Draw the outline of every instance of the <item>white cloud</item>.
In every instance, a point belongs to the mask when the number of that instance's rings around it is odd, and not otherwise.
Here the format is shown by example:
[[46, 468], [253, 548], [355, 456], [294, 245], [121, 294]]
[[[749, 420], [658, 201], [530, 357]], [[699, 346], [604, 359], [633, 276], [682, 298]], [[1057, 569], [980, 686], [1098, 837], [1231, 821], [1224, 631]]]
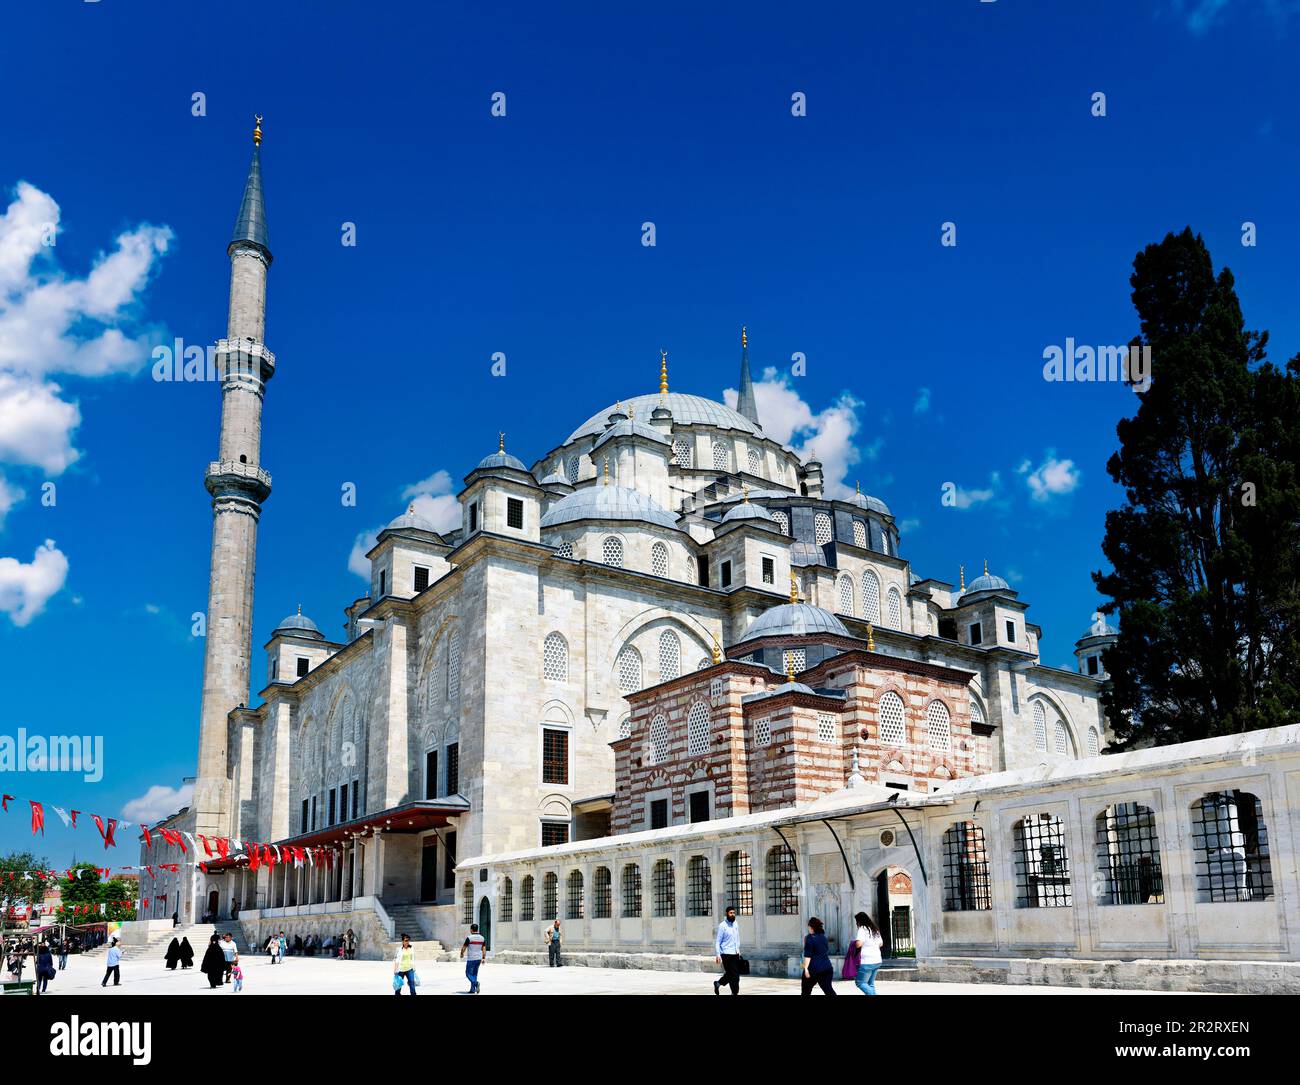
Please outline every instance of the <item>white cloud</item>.
[[0, 475], [0, 529], [2, 529], [6, 515], [13, 507], [25, 497], [25, 491], [10, 484], [3, 475]]
[[431, 476], [404, 489], [401, 496], [415, 506], [415, 512], [429, 520], [440, 534], [456, 529], [462, 525], [462, 511], [460, 503], [453, 493], [451, 475], [445, 470], [438, 470]]
[[960, 486], [956, 486], [954, 492], [954, 507], [961, 509], [968, 509], [984, 503], [996, 497], [996, 488], [972, 489], [966, 489]]
[[0, 613], [7, 613], [15, 626], [24, 627], [43, 611], [48, 599], [64, 587], [69, 567], [68, 560], [51, 539], [36, 549], [31, 563], [23, 563], [13, 557], [0, 557]]
[[59, 398], [60, 389], [58, 385], [0, 369], [0, 462], [41, 468], [47, 476], [58, 476], [81, 455], [72, 445], [72, 434], [81, 421], [78, 406]]
[[1041, 503], [1049, 501], [1052, 497], [1073, 492], [1080, 485], [1081, 473], [1070, 459], [1061, 460], [1056, 458], [1050, 449], [1043, 462], [1031, 470], [1031, 461], [1025, 459], [1018, 468], [1018, 474], [1022, 475], [1025, 479], [1033, 500]]
[[930, 409], [931, 395], [930, 388], [922, 387], [918, 389], [917, 396], [913, 406], [913, 414], [921, 414], [926, 412]]
[[908, 518], [899, 522], [897, 526], [901, 535], [906, 535], [909, 533], [920, 530], [922, 526], [922, 521], [918, 518]]
[[190, 804], [193, 792], [193, 785], [187, 783], [178, 788], [156, 785], [149, 787], [145, 794], [126, 802], [122, 808], [121, 817], [137, 824], [146, 825], [159, 822]]
[[[787, 377], [772, 367], [767, 367], [754, 387], [757, 411], [765, 433], [777, 441], [791, 446], [805, 461], [815, 453], [823, 468], [824, 490], [828, 497], [842, 499], [852, 497], [857, 487], [846, 483], [850, 469], [864, 458], [864, 451], [858, 449], [853, 440], [860, 427], [857, 411], [863, 403], [845, 391], [829, 406], [817, 413], [790, 385]], [[865, 450], [865, 458], [875, 459], [883, 448], [885, 439], [878, 437]], [[738, 398], [736, 389], [724, 389], [724, 401], [734, 409]]]
[[365, 555], [376, 545], [379, 528], [375, 530], [361, 533], [356, 537], [348, 558], [347, 566], [350, 571], [368, 581], [371, 574], [370, 562]]

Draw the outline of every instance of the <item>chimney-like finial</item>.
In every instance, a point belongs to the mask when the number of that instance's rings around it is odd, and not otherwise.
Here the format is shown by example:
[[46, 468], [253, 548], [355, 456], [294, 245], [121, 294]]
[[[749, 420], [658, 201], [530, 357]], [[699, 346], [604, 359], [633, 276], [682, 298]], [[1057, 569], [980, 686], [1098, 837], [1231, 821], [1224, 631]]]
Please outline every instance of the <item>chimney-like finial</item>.
[[960, 580], [960, 591], [964, 593], [966, 587], [964, 575], [964, 564], [959, 566]]
[[667, 354], [666, 350], [661, 349], [661, 360], [660, 383], [659, 390], [660, 394], [667, 394], [669, 390], [668, 381]]
[[795, 605], [798, 601], [798, 584], [795, 572], [791, 569], [790, 576], [790, 603]]
[[262, 134], [261, 123], [264, 117], [255, 114], [255, 127], [253, 135], [253, 141], [255, 146], [259, 147], [262, 139]]
[[747, 483], [742, 483], [742, 488], [744, 496], [744, 502], [742, 503], [749, 504], [749, 488]]

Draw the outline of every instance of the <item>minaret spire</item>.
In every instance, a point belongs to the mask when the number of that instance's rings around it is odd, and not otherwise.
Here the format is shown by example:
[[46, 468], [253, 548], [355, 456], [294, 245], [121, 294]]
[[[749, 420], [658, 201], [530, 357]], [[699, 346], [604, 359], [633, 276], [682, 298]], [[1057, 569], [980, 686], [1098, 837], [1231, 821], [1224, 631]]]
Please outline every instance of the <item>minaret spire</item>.
[[754, 391], [749, 365], [747, 349], [747, 329], [742, 325], [742, 353], [740, 379], [737, 406], [737, 411], [756, 426], [760, 425], [758, 415]]
[[262, 139], [261, 116], [257, 114], [253, 138], [254, 147], [239, 211], [228, 250], [228, 254], [237, 244], [256, 245], [265, 256], [268, 266], [271, 261], [271, 257], [260, 166], [260, 144]]

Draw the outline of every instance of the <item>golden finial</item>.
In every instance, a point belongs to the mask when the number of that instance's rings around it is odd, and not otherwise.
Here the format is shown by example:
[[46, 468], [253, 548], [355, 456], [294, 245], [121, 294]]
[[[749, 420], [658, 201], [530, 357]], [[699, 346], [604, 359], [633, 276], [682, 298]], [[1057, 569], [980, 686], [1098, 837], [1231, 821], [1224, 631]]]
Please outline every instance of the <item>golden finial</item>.
[[787, 676], [788, 680], [792, 685], [795, 681], [795, 677], [794, 656], [792, 652], [786, 652]]
[[260, 115], [255, 115], [255, 129], [253, 135], [253, 139], [255, 146], [260, 146], [262, 136], [261, 123], [264, 118]]
[[988, 576], [988, 563], [986, 557], [983, 562], [983, 572], [985, 576]]
[[745, 326], [742, 326], [742, 349], [747, 348], [747, 334]]
[[795, 605], [798, 601], [798, 584], [795, 572], [791, 569], [790, 576], [790, 603]]
[[875, 651], [874, 637], [874, 628], [872, 623], [868, 621], [867, 628], [867, 650], [873, 652]]
[[408, 505], [408, 514], [415, 514], [415, 507], [413, 502]]
[[964, 593], [966, 585], [965, 586], [964, 569], [964, 565], [959, 566], [960, 576], [960, 590]]
[[499, 431], [499, 452], [504, 453], [505, 449], [504, 446], [504, 439], [505, 435], [503, 431]]
[[860, 480], [856, 482], [856, 491], [859, 496], [861, 496], [861, 491]]
[[742, 488], [744, 496], [744, 503], [747, 504], [749, 503], [749, 488], [747, 483], [743, 483]]
[[715, 665], [722, 662], [722, 654], [720, 645], [716, 635], [712, 639], [713, 643], [712, 654], [712, 661]]
[[669, 390], [668, 384], [667, 351], [661, 349], [661, 361], [660, 384], [659, 390], [661, 394], [667, 394]]
[[297, 607], [297, 613], [300, 617], [301, 615], [301, 604], [299, 603]]
[[607, 456], [604, 460], [603, 470], [604, 472], [604, 485], [610, 485], [609, 467], [609, 460]]

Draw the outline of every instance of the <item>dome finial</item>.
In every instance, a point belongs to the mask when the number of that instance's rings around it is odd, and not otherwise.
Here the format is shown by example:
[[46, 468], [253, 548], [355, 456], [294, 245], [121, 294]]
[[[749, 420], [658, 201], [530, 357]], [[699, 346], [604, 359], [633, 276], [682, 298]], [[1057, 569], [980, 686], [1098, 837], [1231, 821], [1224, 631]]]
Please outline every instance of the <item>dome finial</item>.
[[856, 485], [856, 491], [859, 497], [862, 491], [861, 492], [860, 480], [858, 480], [855, 485]]
[[262, 136], [261, 123], [263, 119], [262, 115], [255, 114], [255, 127], [253, 135], [253, 141], [255, 146], [260, 146]]
[[798, 584], [795, 572], [791, 569], [790, 576], [790, 604], [798, 604]]
[[414, 502], [413, 502], [408, 505], [408, 511], [407, 509], [408, 514], [414, 514], [415, 510]]
[[661, 360], [660, 383], [659, 390], [660, 394], [667, 394], [669, 390], [668, 381], [667, 356], [667, 351], [661, 348]]
[[716, 635], [712, 639], [713, 644], [712, 651], [712, 661], [714, 665], [722, 663], [722, 654], [720, 645]]
[[983, 561], [983, 575], [988, 577], [988, 566], [987, 557]]
[[792, 685], [795, 681], [795, 675], [794, 656], [793, 652], [786, 652], [787, 676], [788, 680]]
[[297, 607], [297, 615], [301, 617], [302, 610], [300, 602]]
[[867, 627], [867, 650], [871, 652], [875, 652], [874, 635], [874, 628], [873, 623], [868, 622]]
[[960, 589], [964, 594], [965, 590], [964, 564], [959, 566], [960, 580]]
[[609, 459], [606, 457], [603, 464], [604, 484], [608, 485], [610, 484], [609, 465]]
[[744, 496], [744, 503], [747, 504], [749, 503], [749, 488], [747, 483], [743, 483], [742, 488]]
[[746, 327], [742, 324], [742, 348], [747, 348], [747, 334]]

